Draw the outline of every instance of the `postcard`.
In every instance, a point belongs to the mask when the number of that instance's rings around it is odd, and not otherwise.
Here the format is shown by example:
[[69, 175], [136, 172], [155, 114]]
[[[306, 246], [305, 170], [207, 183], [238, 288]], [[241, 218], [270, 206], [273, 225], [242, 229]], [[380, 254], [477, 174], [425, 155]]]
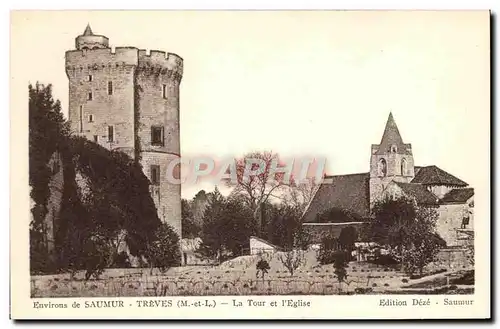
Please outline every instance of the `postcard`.
[[490, 11], [65, 11], [11, 11], [11, 319], [490, 319], [490, 219]]

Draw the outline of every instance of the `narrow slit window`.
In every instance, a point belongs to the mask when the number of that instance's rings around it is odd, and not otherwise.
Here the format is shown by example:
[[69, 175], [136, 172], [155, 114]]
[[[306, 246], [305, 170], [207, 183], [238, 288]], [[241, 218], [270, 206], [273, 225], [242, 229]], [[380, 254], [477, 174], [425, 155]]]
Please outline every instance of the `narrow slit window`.
[[108, 84], [108, 95], [112, 95], [113, 93], [113, 85], [112, 81], [109, 81]]
[[108, 142], [113, 142], [114, 140], [114, 127], [112, 126], [108, 126]]
[[93, 76], [91, 75], [88, 76], [88, 81], [91, 82], [93, 81]]
[[164, 132], [164, 128], [159, 126], [155, 126], [151, 127], [151, 144], [154, 145], [159, 146], [163, 146], [164, 144], [164, 138], [163, 136]]
[[162, 96], [165, 100], [167, 97], [167, 86], [168, 85], [164, 84], [162, 86]]
[[151, 181], [152, 185], [159, 185], [160, 181], [160, 169], [158, 165], [151, 165], [150, 169], [151, 173]]
[[92, 92], [89, 92], [88, 95], [88, 99], [90, 102], [93, 98], [93, 96]]
[[80, 124], [80, 133], [83, 132], [83, 106], [80, 106], [79, 112]]
[[98, 135], [94, 135], [93, 138], [95, 143], [96, 142], [97, 144], [98, 140]]
[[90, 123], [94, 121], [94, 118], [92, 114], [91, 113], [88, 117], [88, 122]]

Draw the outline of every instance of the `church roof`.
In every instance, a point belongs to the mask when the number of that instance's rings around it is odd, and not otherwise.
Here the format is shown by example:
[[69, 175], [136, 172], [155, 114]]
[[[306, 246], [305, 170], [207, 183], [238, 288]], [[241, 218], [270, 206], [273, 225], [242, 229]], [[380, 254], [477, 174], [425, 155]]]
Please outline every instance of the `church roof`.
[[303, 222], [315, 222], [318, 215], [333, 208], [337, 208], [346, 211], [362, 218], [368, 218], [370, 213], [369, 196], [369, 173], [362, 173], [358, 174], [342, 175], [330, 176], [326, 176], [325, 179], [331, 182], [325, 182], [320, 185], [304, 213]]
[[464, 203], [471, 198], [474, 194], [474, 189], [472, 188], [462, 188], [460, 189], [454, 189], [450, 191], [442, 198], [441, 202], [444, 203]]
[[422, 167], [415, 176], [411, 183], [415, 183], [427, 185], [435, 185], [456, 186], [460, 186], [464, 187], [468, 185], [468, 184], [454, 176], [441, 169], [433, 165], [431, 166]]
[[86, 28], [83, 34], [85, 36], [90, 36], [94, 35], [90, 26], [90, 24], [87, 24]]
[[385, 153], [389, 151], [392, 145], [395, 145], [397, 148], [397, 153], [405, 153], [408, 146], [404, 144], [393, 116], [391, 112], [386, 123], [385, 129], [377, 152], [378, 154]]
[[417, 203], [417, 204], [428, 205], [438, 205], [439, 201], [438, 197], [431, 192], [427, 190], [426, 186], [419, 184], [409, 183], [395, 182], [395, 184], [401, 188], [406, 195], [414, 197]]

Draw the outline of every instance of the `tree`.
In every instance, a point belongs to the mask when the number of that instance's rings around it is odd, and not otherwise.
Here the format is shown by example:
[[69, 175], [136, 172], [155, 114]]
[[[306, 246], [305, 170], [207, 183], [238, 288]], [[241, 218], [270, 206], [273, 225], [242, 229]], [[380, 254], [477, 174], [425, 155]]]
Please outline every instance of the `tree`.
[[[272, 168], [280, 162], [277, 154], [270, 152], [254, 152], [246, 155], [243, 158], [236, 161], [236, 174], [237, 182], [230, 180], [226, 180], [227, 185], [234, 188], [231, 194], [238, 194], [244, 197], [245, 202], [248, 208], [252, 211], [254, 219], [258, 228], [258, 233], [262, 232], [263, 205], [266, 204], [271, 197], [276, 197], [276, 193], [284, 186], [290, 184], [284, 180], [285, 174], [274, 172]], [[261, 170], [260, 174], [250, 176], [246, 175], [246, 166], [254, 160], [260, 161], [260, 164], [254, 163], [248, 167], [252, 170]]]
[[216, 186], [213, 193], [209, 198], [207, 207], [204, 213], [202, 231], [202, 240], [203, 242], [199, 249], [198, 253], [205, 258], [215, 258], [220, 264], [222, 257], [222, 253], [224, 249], [224, 233], [221, 220], [224, 211], [225, 199]]
[[52, 95], [52, 85], [45, 86], [38, 83], [34, 86], [29, 84], [28, 88], [29, 96], [29, 174], [30, 196], [34, 203], [31, 210], [32, 218], [30, 225], [30, 263], [32, 271], [53, 271], [58, 265], [50, 262], [45, 237], [44, 219], [48, 212], [47, 205], [50, 196], [49, 181], [52, 175], [51, 168], [47, 165], [51, 157], [57, 150], [69, 134], [69, 126], [65, 121], [61, 109], [60, 101], [54, 99]]
[[373, 239], [377, 242], [385, 246], [389, 251], [392, 257], [401, 263], [403, 270], [410, 274], [416, 271], [422, 272], [425, 266], [434, 260], [440, 249], [446, 245], [443, 239], [435, 232], [436, 222], [438, 218], [438, 212], [433, 208], [417, 206], [413, 200], [402, 197], [400, 198], [388, 198], [378, 203], [374, 207], [374, 215], [375, 219], [371, 226], [371, 231]]
[[349, 256], [347, 252], [343, 251], [338, 251], [334, 252], [333, 257], [334, 272], [336, 276], [339, 283], [339, 290], [341, 287], [343, 281], [344, 283], [347, 277], [347, 273], [346, 269], [348, 265], [349, 260]]
[[170, 267], [179, 266], [181, 257], [180, 253], [179, 238], [171, 226], [166, 223], [162, 223], [157, 229], [153, 238], [148, 245], [148, 260], [150, 267], [151, 275], [153, 272], [153, 268], [158, 268], [162, 273], [166, 272]]
[[201, 227], [195, 222], [193, 214], [190, 203], [185, 199], [181, 199], [181, 208], [182, 230], [182, 236], [187, 238], [191, 238], [198, 237], [201, 231]]
[[305, 258], [304, 253], [302, 250], [298, 249], [292, 249], [278, 254], [278, 259], [288, 271], [290, 274], [290, 276], [294, 276], [293, 275], [297, 269], [305, 263]]
[[316, 182], [314, 178], [308, 178], [301, 182], [297, 182], [292, 176], [290, 184], [287, 189], [284, 199], [284, 203], [298, 209], [302, 214], [307, 206], [312, 200], [316, 191], [319, 186]]
[[[64, 119], [59, 102], [53, 99], [51, 85], [45, 86], [38, 84], [34, 87], [29, 84], [29, 168], [30, 194], [34, 204], [32, 209], [33, 219], [30, 225], [30, 249], [32, 270], [47, 272], [84, 269], [91, 273], [98, 272], [102, 260], [106, 260], [103, 266], [110, 266], [118, 255], [118, 248], [121, 242], [125, 240], [133, 256], [145, 255], [148, 242], [160, 223], [154, 203], [149, 193], [149, 179], [144, 175], [140, 162], [121, 152], [110, 151], [82, 137], [71, 136], [68, 122]], [[53, 219], [56, 257], [49, 257], [45, 243], [44, 221], [47, 213], [47, 204], [50, 194], [48, 183], [52, 176], [51, 168], [46, 164], [55, 152], [61, 155], [64, 180], [58, 220]], [[54, 259], [56, 264], [49, 264], [48, 259]], [[89, 247], [90, 241], [94, 241], [95, 247]], [[127, 235], [120, 235], [124, 230]]]
[[352, 256], [352, 251], [354, 250], [355, 246], [355, 242], [357, 241], [358, 237], [357, 231], [356, 231], [355, 227], [351, 226], [347, 226], [342, 229], [339, 236], [339, 242], [341, 249], [347, 253], [348, 260], [350, 260]]
[[222, 196], [217, 188], [210, 197], [208, 205], [205, 211], [202, 232], [202, 237], [203, 243], [200, 248], [199, 253], [203, 257], [215, 259], [220, 262], [229, 255], [233, 257], [241, 255], [249, 243], [249, 237], [255, 232], [255, 228], [253, 224], [251, 211], [241, 203], [234, 199], [227, 199]]
[[321, 237], [321, 241], [319, 251], [317, 257], [318, 262], [322, 265], [330, 264], [334, 262], [336, 253], [341, 250], [339, 239], [335, 235], [331, 234], [326, 234]]
[[268, 272], [270, 269], [269, 263], [265, 260], [264, 259], [260, 259], [257, 263], [256, 266], [256, 270], [257, 270], [256, 274], [257, 278], [259, 277], [259, 273], [260, 273], [263, 281], [265, 280], [265, 276]]

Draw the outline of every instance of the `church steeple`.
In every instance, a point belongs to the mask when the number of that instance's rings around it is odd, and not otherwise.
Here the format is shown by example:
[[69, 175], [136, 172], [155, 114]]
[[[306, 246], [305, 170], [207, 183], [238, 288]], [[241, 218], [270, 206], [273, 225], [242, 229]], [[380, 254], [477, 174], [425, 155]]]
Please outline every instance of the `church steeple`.
[[370, 171], [370, 204], [373, 205], [373, 203], [383, 192], [391, 181], [408, 183], [414, 178], [414, 163], [411, 144], [404, 143], [392, 114], [390, 112], [380, 144], [373, 144], [371, 148]]
[[406, 147], [399, 132], [399, 130], [393, 116], [391, 111], [387, 120], [385, 128], [378, 150], [377, 154], [388, 153], [406, 153]]

